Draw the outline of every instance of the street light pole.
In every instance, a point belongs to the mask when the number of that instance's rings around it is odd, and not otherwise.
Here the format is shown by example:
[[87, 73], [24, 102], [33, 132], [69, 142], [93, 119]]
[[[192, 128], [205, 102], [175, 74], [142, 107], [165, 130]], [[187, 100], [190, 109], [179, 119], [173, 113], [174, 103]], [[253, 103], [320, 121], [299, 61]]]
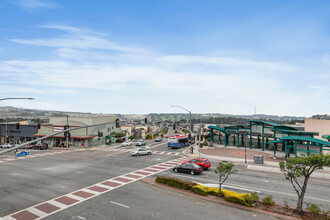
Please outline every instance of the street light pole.
[[181, 106], [170, 106], [173, 107], [177, 107], [182, 109], [188, 112], [189, 114], [189, 123], [190, 133], [192, 133], [191, 117], [191, 111], [190, 111], [185, 108]]

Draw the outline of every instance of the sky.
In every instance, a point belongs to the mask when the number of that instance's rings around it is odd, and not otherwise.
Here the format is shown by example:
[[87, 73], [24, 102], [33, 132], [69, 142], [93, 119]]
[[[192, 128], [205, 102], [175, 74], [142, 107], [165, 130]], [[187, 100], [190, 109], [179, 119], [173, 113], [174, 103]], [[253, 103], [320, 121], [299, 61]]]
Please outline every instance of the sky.
[[9, 100], [0, 102], [0, 106], [10, 106], [34, 109], [102, 113], [142, 114], [147, 113], [179, 113], [185, 111], [171, 106], [181, 106], [195, 113], [254, 114], [255, 110], [257, 114], [285, 115], [310, 117], [315, 114], [330, 114], [330, 1], [280, 0], [156, 0], [95, 0], [91, 1], [71, 0], [1, 0], [0, 8], [0, 98], [15, 97], [34, 97], [36, 100]]

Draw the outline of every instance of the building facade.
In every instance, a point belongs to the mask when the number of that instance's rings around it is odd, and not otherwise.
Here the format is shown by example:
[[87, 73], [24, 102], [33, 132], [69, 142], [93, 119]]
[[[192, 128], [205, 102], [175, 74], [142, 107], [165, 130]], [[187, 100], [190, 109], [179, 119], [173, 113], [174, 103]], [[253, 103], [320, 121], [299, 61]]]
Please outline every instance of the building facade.
[[320, 140], [323, 135], [330, 135], [330, 120], [321, 119], [317, 119], [307, 118], [305, 120], [305, 130], [317, 132], [320, 134], [316, 136], [314, 137], [316, 138], [320, 138]]
[[[50, 117], [50, 123], [42, 125], [38, 132], [35, 136], [42, 137], [49, 135], [54, 133], [63, 131], [65, 126], [69, 124], [69, 128], [76, 128], [86, 126], [91, 126], [70, 131], [69, 146], [84, 147], [93, 146], [97, 145], [104, 144], [106, 136], [110, 136], [111, 137], [111, 133], [116, 132], [121, 132], [120, 126], [116, 127], [116, 116], [107, 116], [105, 117], [92, 117], [88, 118], [68, 117]], [[51, 146], [66, 146], [66, 138], [63, 132], [45, 140], [44, 142], [48, 143]], [[114, 138], [110, 138], [112, 142], [115, 142]], [[97, 134], [102, 134], [101, 138]]]

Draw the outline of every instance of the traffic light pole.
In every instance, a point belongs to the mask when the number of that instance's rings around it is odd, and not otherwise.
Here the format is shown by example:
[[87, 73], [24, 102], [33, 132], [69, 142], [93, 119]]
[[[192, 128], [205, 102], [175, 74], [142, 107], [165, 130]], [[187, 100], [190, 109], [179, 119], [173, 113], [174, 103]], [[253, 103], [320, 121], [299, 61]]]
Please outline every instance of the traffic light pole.
[[[69, 148], [69, 144], [68, 141], [69, 137], [67, 134], [66, 139], [66, 147]], [[66, 116], [67, 118], [67, 128], [69, 129], [68, 115]]]

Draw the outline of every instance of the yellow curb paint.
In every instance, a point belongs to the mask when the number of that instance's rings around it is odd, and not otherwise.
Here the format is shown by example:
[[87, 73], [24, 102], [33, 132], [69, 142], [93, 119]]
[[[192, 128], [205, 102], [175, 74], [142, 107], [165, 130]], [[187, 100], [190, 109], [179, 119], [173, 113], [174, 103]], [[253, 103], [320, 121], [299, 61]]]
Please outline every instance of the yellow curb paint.
[[191, 154], [191, 156], [197, 156], [195, 154]]
[[98, 149], [96, 148], [91, 148], [94, 149]]
[[86, 149], [78, 149], [82, 151]]

